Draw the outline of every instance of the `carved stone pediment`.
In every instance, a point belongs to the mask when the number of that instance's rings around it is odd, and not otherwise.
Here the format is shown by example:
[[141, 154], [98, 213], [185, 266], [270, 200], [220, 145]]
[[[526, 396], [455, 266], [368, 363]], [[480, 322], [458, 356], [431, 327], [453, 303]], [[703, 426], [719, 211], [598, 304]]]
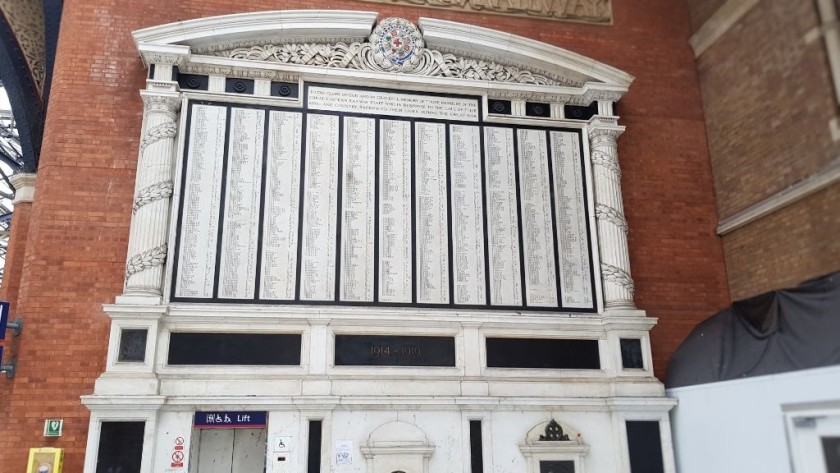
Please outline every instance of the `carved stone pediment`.
[[410, 81], [413, 76], [481, 82], [484, 88], [515, 93], [527, 92], [525, 99], [532, 100], [534, 92], [565, 96], [561, 102], [590, 104], [592, 100], [618, 100], [627, 89], [633, 77], [610, 66], [549, 44], [477, 26], [421, 17], [417, 26], [404, 19], [389, 18], [376, 22], [377, 13], [312, 10], [250, 13], [192, 20], [136, 31], [133, 36], [140, 49], [144, 45], [188, 48], [189, 55], [178, 67], [183, 71], [211, 68], [259, 70], [263, 75], [283, 73], [318, 75], [312, 68], [322, 68], [340, 74], [349, 71], [378, 74], [403, 75]]
[[488, 60], [469, 58], [424, 47], [423, 37], [417, 27], [406, 20], [398, 18], [388, 18], [381, 21], [373, 31], [367, 42], [339, 43], [298, 43], [258, 45], [214, 51], [214, 55], [230, 58], [309, 66], [399, 73], [426, 76], [553, 86], [582, 86], [583, 82], [560, 76], [550, 77], [514, 66]]

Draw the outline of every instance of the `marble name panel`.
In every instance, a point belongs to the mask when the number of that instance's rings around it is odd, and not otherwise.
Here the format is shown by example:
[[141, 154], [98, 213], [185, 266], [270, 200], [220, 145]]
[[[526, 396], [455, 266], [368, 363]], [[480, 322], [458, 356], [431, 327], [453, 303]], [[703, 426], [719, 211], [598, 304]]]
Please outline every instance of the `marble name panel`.
[[547, 127], [483, 123], [479, 98], [312, 85], [305, 88], [303, 108], [195, 101], [189, 104], [183, 160], [180, 170], [178, 223], [170, 294], [173, 301], [199, 301], [417, 307], [592, 312], [596, 307], [586, 170], [580, 131]]

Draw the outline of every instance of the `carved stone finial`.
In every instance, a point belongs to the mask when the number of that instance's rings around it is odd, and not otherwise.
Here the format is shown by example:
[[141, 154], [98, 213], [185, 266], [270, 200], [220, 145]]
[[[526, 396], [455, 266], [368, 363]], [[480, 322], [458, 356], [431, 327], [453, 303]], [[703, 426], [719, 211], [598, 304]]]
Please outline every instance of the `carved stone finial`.
[[568, 434], [564, 434], [562, 427], [552, 418], [546, 427], [545, 431], [545, 435], [540, 435], [539, 441], [570, 441]]

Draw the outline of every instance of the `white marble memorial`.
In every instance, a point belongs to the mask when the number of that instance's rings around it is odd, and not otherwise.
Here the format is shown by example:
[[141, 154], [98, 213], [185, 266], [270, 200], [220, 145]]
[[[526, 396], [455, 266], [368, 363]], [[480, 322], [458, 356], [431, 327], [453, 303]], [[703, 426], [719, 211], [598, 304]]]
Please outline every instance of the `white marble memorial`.
[[479, 126], [457, 125], [450, 125], [450, 154], [452, 242], [454, 289], [453, 299], [456, 304], [486, 305], [484, 242], [484, 236], [481, 167], [481, 132]]
[[300, 278], [300, 299], [314, 301], [333, 301], [335, 297], [336, 244], [338, 155], [338, 135], [339, 117], [334, 115], [308, 114], [307, 120], [304, 192], [302, 232], [302, 256]]
[[431, 303], [444, 304], [449, 302], [449, 280], [447, 204], [446, 195], [446, 124], [418, 122], [415, 125], [415, 204], [416, 220], [415, 224], [416, 252], [416, 290], [418, 303]]
[[557, 288], [556, 283], [551, 205], [548, 166], [548, 149], [546, 132], [542, 130], [526, 129], [518, 129], [519, 178], [520, 188], [520, 210], [522, 218], [522, 226], [526, 300], [527, 306], [557, 307]]
[[238, 108], [233, 107], [231, 111], [231, 122], [227, 166], [226, 187], [222, 237], [218, 296], [222, 298], [253, 299], [255, 288], [258, 232], [262, 175], [262, 151], [263, 147], [265, 112], [261, 110]]
[[297, 268], [298, 236], [301, 148], [302, 113], [273, 111], [269, 114], [269, 135], [266, 162], [266, 188], [264, 222], [262, 242], [262, 254], [260, 298], [268, 300], [294, 300]]
[[514, 151], [513, 128], [485, 127], [485, 149], [486, 187], [489, 256], [490, 288], [491, 305], [504, 306], [522, 306], [522, 298], [519, 236]]
[[579, 134], [572, 132], [550, 131], [550, 135], [555, 202], [555, 223], [559, 248], [558, 252], [560, 287], [563, 306], [571, 308], [592, 308], [594, 304], [587, 233], [584, 195], [585, 191], [583, 176]]
[[379, 301], [389, 303], [412, 303], [412, 272], [413, 256], [411, 252], [413, 239], [412, 231], [411, 174], [411, 123], [407, 121], [399, 121], [382, 119], [380, 123], [380, 157], [378, 209], [379, 213]]
[[175, 295], [179, 297], [213, 298], [213, 289], [216, 265], [216, 257], [219, 211], [221, 203], [221, 187], [225, 133], [227, 123], [226, 106], [194, 105], [192, 109], [189, 148], [183, 197], [183, 207]]
[[341, 260], [340, 301], [362, 301], [373, 302], [374, 284], [374, 267], [375, 157], [376, 147], [375, 136], [376, 120], [371, 118], [345, 117], [343, 129], [342, 223], [341, 234]]

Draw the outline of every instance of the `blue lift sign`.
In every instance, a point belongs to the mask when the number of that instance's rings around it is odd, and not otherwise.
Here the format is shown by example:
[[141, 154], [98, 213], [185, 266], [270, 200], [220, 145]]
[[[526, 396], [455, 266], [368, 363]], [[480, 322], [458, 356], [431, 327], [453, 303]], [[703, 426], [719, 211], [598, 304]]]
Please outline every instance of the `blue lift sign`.
[[243, 412], [235, 411], [213, 412], [202, 412], [200, 411], [195, 413], [194, 422], [194, 427], [200, 429], [223, 428], [261, 428], [266, 427], [267, 415], [266, 411], [257, 411]]

